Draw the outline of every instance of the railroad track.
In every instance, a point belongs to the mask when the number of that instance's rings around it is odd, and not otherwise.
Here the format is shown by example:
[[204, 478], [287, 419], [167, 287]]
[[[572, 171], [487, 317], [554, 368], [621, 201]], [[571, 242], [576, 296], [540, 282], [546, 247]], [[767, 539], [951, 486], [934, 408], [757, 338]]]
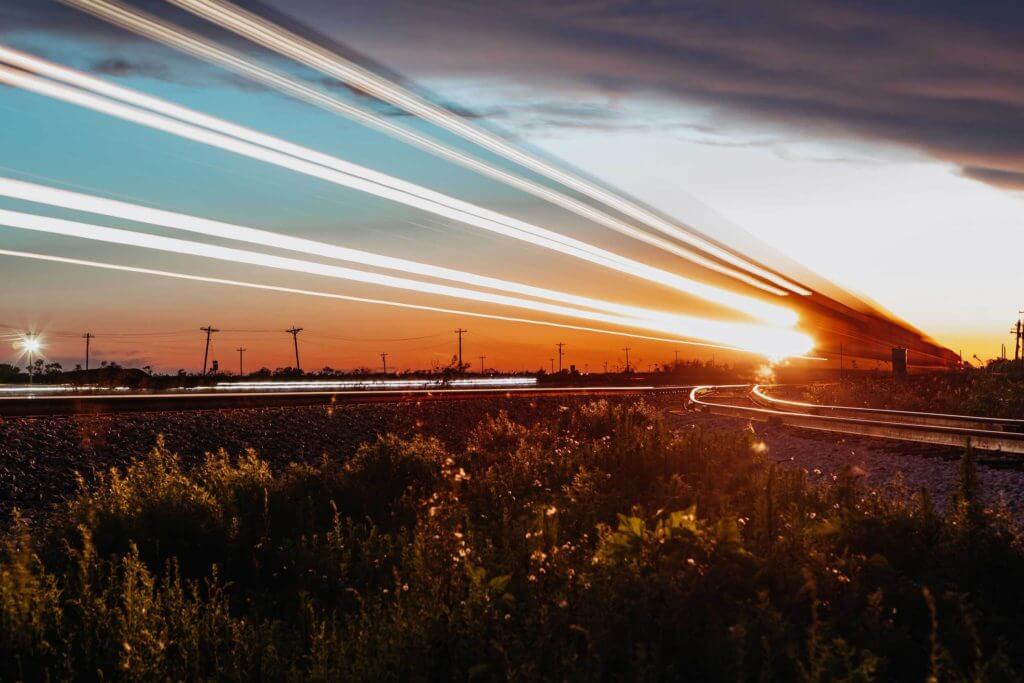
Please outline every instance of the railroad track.
[[1024, 428], [1024, 421], [982, 417], [820, 405], [780, 399], [770, 396], [763, 386], [725, 387], [705, 386], [692, 388], [688, 401], [690, 407], [705, 412], [796, 427], [811, 430], [955, 447], [970, 446], [979, 450], [1009, 454], [1024, 454], [1024, 433], [1010, 430]]
[[0, 417], [25, 417], [142, 412], [331, 405], [362, 403], [397, 403], [404, 402], [476, 400], [517, 397], [528, 398], [587, 396], [596, 398], [637, 393], [653, 394], [664, 393], [687, 394], [692, 386], [609, 386], [605, 387], [562, 387], [431, 389], [234, 392], [184, 392], [141, 394], [91, 394], [21, 397], [0, 397]]

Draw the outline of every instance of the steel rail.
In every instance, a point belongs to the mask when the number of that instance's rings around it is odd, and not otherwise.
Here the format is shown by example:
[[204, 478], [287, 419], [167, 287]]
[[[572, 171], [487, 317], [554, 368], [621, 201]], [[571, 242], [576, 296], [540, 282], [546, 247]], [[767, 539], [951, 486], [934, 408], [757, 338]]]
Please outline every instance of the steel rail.
[[345, 404], [475, 400], [505, 398], [536, 398], [581, 396], [596, 397], [622, 395], [633, 393], [676, 393], [689, 391], [691, 386], [662, 386], [556, 387], [368, 390], [293, 391], [194, 393], [182, 392], [146, 394], [104, 394], [15, 397], [0, 397], [0, 418], [171, 411], [216, 410], [245, 408], [316, 406], [331, 406]]
[[767, 392], [768, 387], [756, 384], [750, 392], [750, 399], [763, 407], [820, 415], [825, 414], [843, 417], [861, 417], [876, 416], [888, 422], [909, 422], [928, 425], [958, 427], [1002, 431], [1008, 428], [1024, 429], [1024, 420], [1018, 419], [896, 410], [861, 407], [817, 404], [783, 399], [771, 396]]
[[[708, 413], [790, 426], [811, 430], [955, 447], [971, 447], [980, 450], [1012, 454], [1024, 454], [1024, 433], [1006, 432], [955, 426], [887, 421], [813, 414], [716, 402], [705, 400], [705, 396], [721, 389], [713, 386], [699, 386], [691, 390], [688, 401], [690, 407]], [[747, 395], [743, 400], [754, 400]]]

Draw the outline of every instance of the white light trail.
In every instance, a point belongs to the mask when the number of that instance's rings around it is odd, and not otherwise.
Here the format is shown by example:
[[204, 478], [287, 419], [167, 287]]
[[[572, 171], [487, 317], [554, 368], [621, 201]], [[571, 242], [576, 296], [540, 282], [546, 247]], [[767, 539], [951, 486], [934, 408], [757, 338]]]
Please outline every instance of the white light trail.
[[243, 76], [335, 114], [339, 114], [452, 162], [542, 199], [616, 231], [652, 245], [711, 270], [780, 296], [788, 294], [785, 290], [670, 241], [637, 228], [572, 197], [489, 164], [471, 155], [450, 147], [422, 133], [397, 125], [383, 117], [325, 94], [298, 81], [266, 68], [240, 54], [158, 18], [109, 0], [60, 0], [67, 4], [118, 26], [235, 72]]
[[635, 318], [660, 320], [668, 324], [676, 318], [674, 314], [590, 298], [520, 283], [373, 253], [248, 227], [167, 211], [6, 178], [0, 176], [0, 196], [175, 229], [222, 238], [388, 269], [529, 296], [601, 311], [608, 311]]
[[[178, 136], [282, 167], [336, 184], [358, 190], [569, 255], [681, 291], [748, 314], [762, 321], [791, 327], [798, 319], [794, 311], [643, 264], [577, 240], [487, 210], [327, 155], [124, 88], [0, 45], [0, 61], [103, 94], [153, 109], [147, 111], [12, 68], [0, 66], [0, 82]], [[197, 125], [184, 122], [185, 117], [195, 121]]]
[[[243, 382], [218, 382], [213, 388], [220, 391], [311, 390], [354, 389], [386, 389], [469, 387], [532, 387], [537, 385], [537, 377], [497, 377], [495, 378], [469, 378], [448, 380], [431, 378], [356, 380], [269, 381]], [[197, 387], [198, 392], [207, 387]]]
[[500, 137], [467, 122], [459, 116], [360, 66], [265, 19], [223, 0], [166, 0], [260, 45], [340, 80], [381, 100], [403, 109], [506, 158], [590, 197], [661, 232], [710, 254], [719, 259], [801, 295], [810, 295], [810, 291], [709, 241], [693, 232], [682, 229], [647, 209], [514, 147]]
[[[433, 306], [326, 292], [190, 274], [184, 273], [71, 258], [16, 250], [0, 249], [0, 256], [5, 256], [139, 274], [152, 275], [188, 281], [234, 286], [258, 290], [302, 295], [335, 300], [363, 303], [477, 318], [542, 326], [652, 341], [746, 352], [765, 357], [774, 358], [787, 357], [783, 355], [771, 356], [768, 350], [749, 350], [732, 346], [667, 337], [655, 336], [565, 323]], [[809, 338], [804, 346], [810, 347]], [[788, 357], [804, 357], [792, 355]]]
[[773, 357], [801, 355], [813, 345], [808, 337], [798, 332], [772, 327], [722, 322], [677, 315], [671, 323], [658, 320], [643, 320], [487, 292], [473, 290], [250, 251], [49, 217], [4, 210], [0, 210], [0, 224], [15, 228], [124, 245], [340, 279], [521, 309], [596, 322], [700, 339], [766, 354]]

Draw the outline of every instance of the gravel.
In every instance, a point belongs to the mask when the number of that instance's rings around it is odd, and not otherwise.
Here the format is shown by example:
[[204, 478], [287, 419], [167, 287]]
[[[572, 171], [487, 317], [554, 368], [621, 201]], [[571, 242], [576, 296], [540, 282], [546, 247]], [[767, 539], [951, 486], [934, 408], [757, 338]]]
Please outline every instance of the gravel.
[[[768, 447], [767, 457], [783, 466], [803, 470], [813, 482], [830, 481], [849, 465], [863, 472], [863, 483], [870, 488], [882, 488], [898, 479], [911, 493], [927, 489], [940, 509], [954, 497], [958, 489], [958, 467], [963, 454], [962, 449], [825, 433], [763, 423], [753, 423], [737, 418], [688, 412], [684, 414], [670, 414], [670, 423], [678, 428], [694, 425], [711, 430], [724, 431], [751, 428]], [[977, 461], [983, 499], [989, 506], [1003, 501], [1018, 519], [1024, 513], [1024, 460], [1010, 456], [987, 456], [979, 451]]]
[[[16, 506], [28, 517], [37, 516], [75, 492], [77, 471], [89, 482], [97, 472], [123, 466], [151, 448], [161, 434], [171, 450], [180, 454], [187, 465], [201, 461], [204, 454], [222, 447], [234, 455], [252, 447], [275, 468], [290, 462], [317, 460], [323, 455], [344, 457], [360, 444], [388, 431], [408, 436], [417, 433], [437, 436], [452, 448], [459, 448], [470, 430], [487, 414], [504, 408], [512, 418], [526, 423], [560, 408], [586, 401], [579, 398], [511, 398], [481, 401], [441, 401], [358, 405], [193, 411], [35, 418], [0, 418], [0, 517]], [[828, 481], [848, 465], [863, 469], [865, 483], [871, 487], [883, 486], [899, 476], [910, 491], [927, 488], [940, 506], [949, 501], [956, 490], [959, 450], [813, 432], [757, 423], [752, 427], [768, 447], [767, 456], [786, 467], [803, 469], [812, 481]], [[1024, 468], [1019, 461], [978, 458], [984, 497], [990, 504], [1002, 500], [1017, 516], [1024, 512]], [[731, 431], [748, 428], [745, 420], [694, 413], [668, 413], [672, 427]], [[652, 401], [668, 407], [679, 399], [667, 397]], [[614, 401], [631, 401], [630, 397], [615, 397]]]

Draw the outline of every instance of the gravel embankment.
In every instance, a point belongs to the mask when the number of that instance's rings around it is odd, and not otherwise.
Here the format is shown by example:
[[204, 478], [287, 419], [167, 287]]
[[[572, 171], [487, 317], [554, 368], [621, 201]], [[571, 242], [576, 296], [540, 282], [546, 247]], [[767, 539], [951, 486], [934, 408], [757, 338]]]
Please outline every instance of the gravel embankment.
[[[504, 409], [513, 419], [526, 423], [565, 406], [573, 406], [589, 399], [566, 397], [536, 398], [511, 398], [489, 400], [438, 401], [376, 404], [168, 412], [37, 418], [0, 418], [0, 518], [5, 518], [13, 506], [31, 516], [70, 495], [76, 490], [76, 471], [91, 481], [96, 473], [123, 466], [152, 448], [158, 435], [163, 435], [168, 448], [189, 464], [201, 461], [204, 454], [222, 448], [235, 455], [251, 447], [275, 468], [291, 462], [318, 460], [322, 455], [344, 456], [361, 444], [388, 432], [404, 435], [419, 433], [435, 436], [456, 449], [484, 416]], [[648, 402], [671, 401], [678, 403], [680, 399], [647, 397]], [[608, 399], [615, 401], [631, 401], [637, 398], [625, 396]]]
[[[222, 410], [65, 417], [0, 419], [0, 515], [5, 517], [13, 506], [33, 517], [74, 492], [76, 471], [90, 481], [97, 472], [126, 465], [132, 458], [145, 453], [162, 433], [169, 448], [189, 463], [199, 462], [205, 453], [222, 447], [234, 455], [252, 447], [275, 468], [290, 462], [317, 460], [323, 455], [344, 456], [360, 444], [388, 431], [403, 435], [418, 433], [437, 436], [454, 448], [460, 447], [469, 431], [486, 415], [504, 408], [512, 418], [527, 423], [562, 406], [571, 406], [585, 399], [552, 397], [539, 399], [517, 398], [481, 401], [441, 401], [416, 403]], [[885, 485], [899, 475], [910, 492], [926, 487], [941, 506], [956, 492], [959, 451], [877, 440], [828, 435], [757, 423], [753, 429], [767, 445], [769, 457], [784, 466], [805, 470], [811, 480], [827, 480], [850, 464], [863, 470], [865, 484], [872, 487]], [[1024, 466], [980, 458], [979, 471], [986, 499], [993, 503], [1002, 498], [1016, 514], [1024, 513]], [[668, 415], [672, 427], [730, 431], [747, 428], [745, 420], [688, 413]], [[680, 404], [678, 397], [655, 399], [664, 406]]]
[[[829, 481], [847, 466], [854, 466], [863, 472], [862, 482], [869, 488], [881, 488], [899, 478], [910, 493], [927, 489], [938, 507], [945, 506], [958, 490], [958, 468], [962, 453], [962, 449], [822, 433], [782, 426], [753, 423], [752, 427], [757, 435], [768, 446], [767, 457], [783, 466], [797, 468], [806, 472], [810, 481]], [[977, 452], [979, 475], [986, 504], [996, 504], [1002, 499], [1018, 518], [1024, 513], [1024, 460], [1010, 456], [996, 457]], [[747, 428], [748, 422], [742, 419], [694, 413], [670, 416], [670, 424], [682, 428], [695, 426], [721, 431]]]

